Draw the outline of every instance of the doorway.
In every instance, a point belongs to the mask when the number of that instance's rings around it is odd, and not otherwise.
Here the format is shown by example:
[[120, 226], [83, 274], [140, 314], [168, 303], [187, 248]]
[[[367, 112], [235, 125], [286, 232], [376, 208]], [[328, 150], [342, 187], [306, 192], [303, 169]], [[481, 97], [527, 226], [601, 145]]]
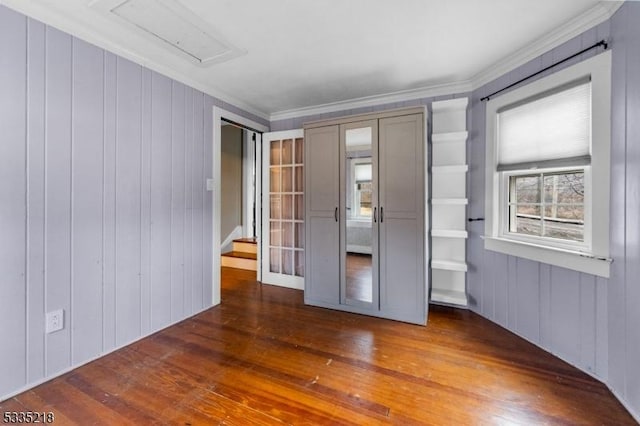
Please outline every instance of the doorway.
[[251, 271], [257, 274], [257, 255], [258, 241], [255, 229], [255, 214], [258, 203], [255, 184], [256, 158], [255, 144], [259, 133], [223, 119], [221, 135], [221, 266]]
[[[226, 229], [227, 233], [223, 235], [222, 222], [222, 168], [223, 146], [222, 141], [223, 127], [231, 125], [242, 128], [245, 134], [252, 135], [244, 138], [245, 142], [253, 141], [255, 145], [254, 153], [260, 153], [262, 137], [262, 133], [269, 130], [266, 126], [216, 106], [213, 106], [213, 159], [212, 177], [207, 182], [207, 189], [212, 192], [212, 225], [213, 232], [212, 238], [213, 244], [212, 257], [212, 305], [220, 304], [221, 269], [221, 244], [229, 237], [233, 238], [235, 227], [230, 231]], [[240, 200], [241, 205], [247, 206], [249, 197], [255, 198], [256, 212], [254, 217], [259, 218], [259, 195], [256, 190], [252, 196], [249, 188], [252, 186], [259, 189], [261, 184], [261, 162], [255, 160], [259, 157], [248, 155], [243, 156], [243, 176], [249, 173], [251, 162], [255, 166], [251, 173], [256, 179], [249, 185], [248, 180], [243, 177], [242, 192], [245, 196]], [[249, 209], [243, 209], [241, 230], [235, 232], [249, 235], [253, 233], [257, 238], [257, 279], [261, 280], [260, 261], [260, 252], [259, 248], [261, 228], [260, 220], [249, 220], [249, 213]], [[251, 143], [246, 143], [245, 150], [251, 152]], [[253, 140], [253, 134], [255, 134], [255, 142]]]

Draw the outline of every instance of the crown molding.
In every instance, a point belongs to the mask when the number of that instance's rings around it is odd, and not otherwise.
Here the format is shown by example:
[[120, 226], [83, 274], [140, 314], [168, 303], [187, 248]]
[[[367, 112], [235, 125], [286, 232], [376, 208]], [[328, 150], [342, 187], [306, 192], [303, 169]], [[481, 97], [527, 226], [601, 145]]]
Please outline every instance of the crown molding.
[[461, 81], [459, 82], [449, 83], [395, 92], [379, 95], [369, 96], [302, 108], [288, 110], [272, 113], [270, 117], [270, 121], [274, 121], [301, 117], [374, 106], [392, 103], [404, 102], [424, 98], [470, 92], [472, 88], [472, 81]]
[[472, 80], [473, 91], [517, 68], [566, 42], [601, 23], [609, 19], [620, 8], [624, 1], [601, 1], [593, 7], [574, 18], [542, 37], [530, 43], [525, 47], [505, 57], [501, 60], [473, 76]]
[[268, 121], [270, 115], [241, 100], [175, 70], [139, 55], [130, 50], [99, 35], [92, 28], [81, 22], [70, 18], [55, 8], [53, 4], [45, 6], [38, 2], [19, 0], [0, 0], [0, 4], [38, 21], [64, 32], [114, 54], [129, 60], [137, 64], [180, 82], [226, 103], [230, 104], [247, 112]]
[[470, 100], [466, 97], [462, 98], [459, 98], [432, 102], [431, 108], [434, 113], [437, 112], [461, 110], [466, 110], [467, 107]]

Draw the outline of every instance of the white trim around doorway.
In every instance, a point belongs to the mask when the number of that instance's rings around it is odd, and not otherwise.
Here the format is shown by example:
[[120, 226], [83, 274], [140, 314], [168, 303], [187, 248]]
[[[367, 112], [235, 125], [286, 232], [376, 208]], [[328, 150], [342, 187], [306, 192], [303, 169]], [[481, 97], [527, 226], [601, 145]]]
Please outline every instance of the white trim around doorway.
[[261, 132], [266, 132], [270, 129], [266, 126], [216, 106], [213, 106], [213, 110], [212, 157], [213, 164], [211, 181], [207, 181], [207, 189], [213, 190], [212, 199], [212, 228], [213, 232], [212, 237], [212, 305], [214, 306], [220, 304], [221, 299], [220, 294], [221, 277], [220, 270], [220, 258], [221, 254], [220, 247], [221, 232], [220, 221], [221, 212], [220, 208], [221, 198], [221, 132], [222, 118]]

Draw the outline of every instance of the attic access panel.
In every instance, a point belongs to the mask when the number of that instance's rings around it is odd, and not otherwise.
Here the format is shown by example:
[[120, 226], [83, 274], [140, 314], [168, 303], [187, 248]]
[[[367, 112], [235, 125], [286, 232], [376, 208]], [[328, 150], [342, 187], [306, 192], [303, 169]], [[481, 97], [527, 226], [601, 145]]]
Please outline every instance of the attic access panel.
[[120, 20], [132, 27], [153, 42], [160, 43], [171, 51], [189, 59], [199, 65], [207, 66], [227, 61], [247, 53], [233, 45], [219, 34], [207, 23], [176, 0], [96, 0], [90, 6]]

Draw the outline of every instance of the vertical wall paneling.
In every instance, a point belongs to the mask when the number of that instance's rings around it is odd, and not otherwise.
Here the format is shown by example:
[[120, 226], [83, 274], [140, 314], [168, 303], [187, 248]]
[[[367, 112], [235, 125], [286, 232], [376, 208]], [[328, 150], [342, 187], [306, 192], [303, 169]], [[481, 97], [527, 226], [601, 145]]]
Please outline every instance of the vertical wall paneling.
[[609, 352], [609, 384], [624, 395], [626, 386], [626, 376], [625, 371], [627, 342], [625, 338], [626, 330], [626, 267], [626, 193], [627, 177], [626, 162], [627, 136], [626, 130], [628, 125], [626, 108], [627, 98], [627, 49], [625, 40], [629, 25], [627, 15], [621, 11], [629, 6], [624, 6], [612, 18], [612, 106], [611, 171], [610, 208], [610, 245], [611, 257], [615, 259], [611, 266], [610, 284], [608, 288], [608, 335], [610, 347], [615, 348]]
[[191, 262], [193, 285], [193, 309], [197, 311], [203, 307], [203, 240], [203, 183], [204, 177], [203, 168], [204, 164], [203, 115], [204, 96], [201, 92], [195, 91], [193, 97], [194, 113], [193, 128], [194, 140], [191, 175], [192, 195], [192, 245]]
[[504, 327], [508, 328], [508, 320], [509, 298], [510, 285], [515, 284], [514, 282], [509, 282], [508, 268], [509, 256], [504, 255], [497, 253], [492, 254], [494, 271], [493, 276], [494, 282], [495, 314], [495, 321]]
[[517, 289], [513, 306], [517, 315], [515, 328], [519, 334], [531, 341], [538, 341], [540, 335], [539, 331], [540, 323], [540, 303], [539, 284], [540, 280], [539, 269], [539, 263], [520, 258], [514, 258], [514, 264], [513, 273], [517, 275]]
[[640, 271], [640, 125], [638, 118], [640, 114], [640, 57], [638, 53], [640, 49], [640, 8], [637, 3], [629, 8], [628, 25], [628, 39], [632, 41], [627, 46], [627, 85], [626, 89], [627, 97], [627, 150], [626, 155], [627, 167], [626, 208], [626, 249], [627, 262], [626, 267], [627, 285], [626, 310], [627, 316], [626, 320], [627, 326], [625, 339], [628, 343], [625, 369], [629, 372], [635, 370], [635, 374], [628, 374], [626, 389], [628, 400], [636, 403], [638, 411], [640, 411], [640, 372], [637, 364], [640, 359], [640, 332], [638, 328], [640, 321], [640, 310], [637, 306], [640, 302], [640, 287], [639, 283]]
[[548, 350], [552, 349], [551, 340], [551, 331], [553, 326], [551, 314], [551, 265], [545, 264], [539, 264], [539, 295], [540, 305], [539, 309], [540, 315], [540, 337], [539, 344], [544, 348]]
[[[45, 376], [44, 365], [45, 296], [44, 285], [44, 229], [45, 207], [44, 203], [45, 189], [45, 67], [45, 25], [28, 19], [27, 48], [27, 182], [28, 193], [27, 206], [27, 324], [27, 381], [32, 382], [41, 379]], [[0, 115], [5, 116], [4, 112]]]
[[142, 136], [140, 171], [141, 190], [140, 194], [141, 202], [140, 222], [141, 226], [141, 237], [140, 268], [141, 272], [140, 291], [141, 305], [140, 309], [141, 327], [142, 334], [147, 334], [152, 330], [151, 319], [151, 294], [152, 290], [151, 275], [151, 220], [150, 216], [151, 202], [151, 157], [152, 147], [151, 130], [152, 114], [151, 110], [152, 100], [152, 72], [145, 68], [142, 72]]
[[202, 295], [203, 299], [201, 303], [200, 309], [211, 305], [213, 301], [213, 289], [212, 284], [213, 278], [210, 263], [213, 256], [213, 248], [212, 244], [206, 243], [213, 237], [213, 220], [212, 201], [213, 195], [211, 191], [207, 191], [205, 183], [207, 178], [212, 178], [213, 174], [213, 147], [212, 143], [213, 137], [213, 123], [211, 117], [211, 112], [213, 109], [213, 99], [205, 94], [201, 111], [203, 111], [203, 126], [202, 143], [204, 148], [202, 160], [203, 164], [203, 175], [199, 185], [200, 190], [203, 195], [203, 252], [202, 256], [203, 278], [203, 291]]
[[131, 341], [141, 333], [140, 313], [140, 235], [141, 231], [140, 216], [141, 207], [140, 194], [141, 123], [141, 95], [142, 71], [141, 67], [127, 60], [117, 58], [117, 68], [116, 119], [117, 123], [116, 136], [116, 204], [115, 213], [116, 237], [116, 276], [115, 289], [116, 311], [116, 345], [120, 346]]
[[104, 108], [103, 91], [104, 87], [103, 74], [103, 51], [82, 41], [73, 40], [73, 56], [72, 143], [72, 180], [73, 196], [72, 215], [73, 219], [72, 262], [72, 303], [69, 315], [72, 337], [72, 363], [84, 362], [100, 354], [102, 350], [102, 235], [103, 213], [102, 209], [103, 189], [103, 128]]
[[182, 319], [184, 304], [184, 233], [185, 214], [184, 207], [185, 165], [184, 161], [185, 151], [183, 143], [185, 122], [184, 112], [185, 90], [182, 84], [173, 81], [172, 88], [171, 139], [171, 173], [172, 181], [171, 186], [172, 190], [171, 197], [171, 315], [171, 321]]
[[0, 145], [0, 222], [2, 237], [0, 248], [0, 274], [2, 278], [0, 289], [0, 336], [3, 348], [0, 352], [0, 393], [9, 391], [24, 383], [26, 375], [26, 312], [25, 259], [26, 245], [25, 236], [27, 231], [25, 226], [26, 162], [25, 140], [26, 136], [26, 41], [27, 21], [23, 16], [3, 9], [0, 14], [0, 98], [0, 130], [3, 139]]
[[526, 277], [523, 281], [524, 275], [518, 274], [518, 258], [513, 256], [508, 256], [507, 261], [508, 262], [507, 269], [507, 281], [509, 284], [507, 292], [507, 320], [508, 328], [519, 330], [519, 320], [518, 300], [519, 294], [523, 292], [526, 285]]
[[562, 268], [556, 267], [552, 267], [551, 294], [551, 317], [552, 321], [551, 338], [551, 345], [552, 351], [565, 359], [571, 359], [577, 363], [580, 359], [580, 331], [581, 327], [580, 322], [580, 282], [578, 273]]
[[579, 306], [580, 310], [579, 317], [580, 334], [579, 338], [580, 348], [580, 364], [589, 372], [595, 372], [596, 341], [596, 335], [597, 331], [596, 322], [598, 319], [596, 305], [596, 283], [597, 279], [595, 276], [582, 273], [579, 276], [579, 297], [580, 295]]
[[152, 146], [151, 169], [151, 265], [152, 301], [152, 328], [159, 328], [169, 324], [171, 317], [171, 222], [171, 91], [172, 83], [169, 79], [156, 73], [152, 73], [152, 126], [151, 130]]
[[192, 259], [192, 237], [193, 233], [192, 204], [192, 195], [193, 191], [192, 184], [193, 147], [194, 141], [193, 116], [194, 106], [193, 102], [194, 90], [188, 87], [185, 90], [184, 104], [185, 103], [184, 150], [184, 204], [183, 208], [185, 221], [184, 223], [185, 233], [183, 241], [183, 248], [185, 261], [184, 268], [184, 281], [183, 308], [185, 312], [193, 312], [193, 282], [192, 277], [193, 273], [190, 259]]
[[103, 272], [102, 281], [103, 315], [102, 319], [103, 327], [103, 352], [108, 352], [116, 347], [116, 334], [115, 330], [116, 318], [115, 290], [116, 270], [116, 226], [115, 222], [116, 194], [116, 96], [117, 78], [116, 67], [117, 57], [109, 53], [104, 53], [104, 122], [103, 145], [103, 198], [102, 202], [103, 210], [103, 225], [102, 229], [103, 249]]
[[595, 371], [599, 377], [608, 378], [608, 356], [609, 352], [608, 333], [608, 309], [607, 302], [608, 280], [597, 276], [596, 283], [596, 325], [595, 354]]
[[[0, 234], [0, 324], [0, 340], [5, 343], [0, 350], [0, 399], [142, 337], [211, 305], [212, 229], [211, 193], [205, 191], [204, 180], [212, 175], [212, 105], [220, 101], [50, 27], [0, 6]], [[45, 313], [64, 308], [64, 329], [45, 334]], [[233, 107], [242, 116], [254, 117]]]
[[46, 142], [46, 232], [45, 236], [46, 312], [63, 308], [66, 316], [64, 329], [47, 335], [46, 350], [47, 374], [70, 367], [70, 329], [68, 325], [70, 316], [71, 246], [71, 124], [72, 37], [48, 26], [46, 37], [46, 127], [47, 131]]

